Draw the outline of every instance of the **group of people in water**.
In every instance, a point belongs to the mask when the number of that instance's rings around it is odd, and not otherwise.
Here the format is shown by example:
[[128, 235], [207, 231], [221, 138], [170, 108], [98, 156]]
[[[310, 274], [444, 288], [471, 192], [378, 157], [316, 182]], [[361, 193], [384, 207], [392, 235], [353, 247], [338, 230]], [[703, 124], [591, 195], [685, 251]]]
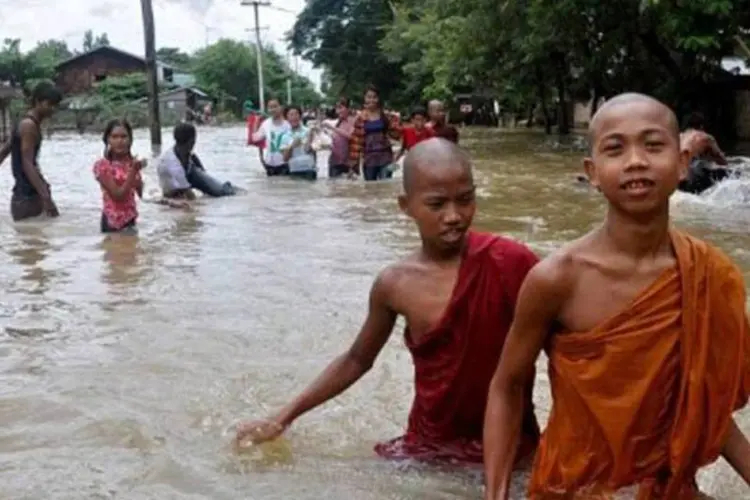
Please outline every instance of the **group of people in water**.
[[[31, 108], [15, 127], [9, 140], [0, 147], [0, 164], [10, 155], [12, 172], [15, 181], [11, 201], [11, 215], [15, 222], [43, 215], [58, 217], [59, 211], [53, 199], [51, 187], [42, 174], [38, 164], [38, 157], [42, 142], [41, 124], [53, 115], [62, 100], [62, 93], [50, 83], [42, 82], [31, 93]], [[102, 157], [93, 165], [93, 174], [101, 188], [102, 196], [101, 231], [105, 233], [132, 232], [136, 229], [138, 214], [136, 199], [143, 196], [143, 182], [141, 171], [148, 163], [132, 154], [133, 134], [132, 126], [125, 120], [115, 118], [106, 125], [103, 136], [104, 150]], [[217, 181], [207, 174], [198, 156], [193, 152], [197, 135], [196, 127], [189, 123], [180, 123], [174, 129], [174, 145], [161, 156], [156, 168], [163, 197], [157, 202], [178, 208], [189, 208], [197, 190], [213, 197], [235, 195], [239, 190], [230, 183]]]
[[[371, 369], [401, 315], [406, 321], [404, 336], [414, 364], [414, 400], [404, 435], [375, 445], [375, 453], [388, 459], [457, 464], [483, 464], [486, 475], [485, 500], [507, 499], [513, 470], [531, 463], [529, 499], [600, 499], [629, 488], [643, 500], [697, 499], [696, 473], [722, 456], [750, 488], [750, 444], [732, 416], [750, 397], [750, 329], [745, 308], [746, 292], [742, 273], [726, 255], [709, 244], [670, 226], [669, 198], [686, 178], [694, 151], [686, 148], [674, 112], [661, 102], [641, 94], [623, 94], [610, 99], [598, 110], [589, 127], [590, 153], [583, 163], [588, 181], [604, 195], [608, 209], [602, 225], [541, 260], [521, 242], [471, 230], [476, 208], [476, 189], [469, 155], [439, 120], [439, 102], [412, 114], [412, 133], [379, 112], [377, 93], [370, 89], [363, 112], [350, 119], [348, 100], [339, 102], [339, 121], [350, 123], [348, 131], [332, 132], [345, 140], [349, 149], [331, 161], [339, 175], [358, 174], [354, 158], [364, 159], [365, 179], [378, 179], [389, 161], [382, 138], [393, 130], [410, 137], [403, 166], [403, 193], [397, 198], [401, 210], [415, 221], [421, 240], [419, 249], [379, 272], [370, 291], [367, 316], [355, 340], [305, 390], [269, 418], [238, 424], [235, 442], [238, 449], [278, 438], [297, 418], [344, 392]], [[15, 221], [39, 214], [58, 215], [50, 189], [35, 164], [41, 138], [38, 125], [57, 107], [62, 97], [53, 87], [35, 88], [32, 108], [0, 153], [0, 161], [10, 154], [16, 183], [11, 208]], [[143, 192], [142, 161], [131, 155], [132, 129], [120, 120], [107, 126], [105, 154], [93, 167], [104, 197], [102, 231], [116, 231], [136, 225], [135, 197]], [[265, 140], [264, 163], [269, 175], [294, 174], [292, 148], [310, 152], [310, 140], [303, 131], [275, 143], [288, 130], [299, 130], [297, 108], [278, 109], [270, 101], [271, 117], [253, 137]], [[188, 201], [190, 168], [203, 168], [193, 152], [195, 129], [183, 123], [175, 128], [175, 147], [163, 155], [163, 192], [168, 200]], [[546, 428], [541, 432], [532, 400], [536, 361], [543, 348], [547, 353], [552, 405]], [[428, 133], [422, 122], [433, 120]]]
[[[589, 127], [590, 155], [583, 161], [588, 180], [604, 196], [608, 209], [602, 225], [540, 260], [523, 244], [502, 237], [470, 230], [475, 211], [475, 187], [469, 155], [454, 143], [434, 137], [411, 148], [403, 164], [403, 193], [398, 199], [399, 207], [416, 223], [422, 245], [404, 259], [380, 271], [371, 288], [367, 316], [352, 346], [334, 359], [306, 389], [268, 418], [238, 424], [235, 445], [240, 448], [276, 439], [301, 416], [344, 392], [371, 369], [401, 315], [406, 321], [404, 336], [414, 364], [414, 398], [404, 436], [377, 444], [374, 451], [381, 457], [439, 463], [485, 465], [485, 500], [507, 499], [513, 470], [532, 463], [527, 499], [609, 499], [623, 493], [644, 500], [685, 500], [700, 498], [695, 474], [722, 456], [750, 488], [750, 444], [732, 415], [747, 404], [750, 393], [750, 328], [746, 313], [746, 292], [742, 273], [729, 257], [713, 246], [671, 226], [669, 198], [686, 178], [693, 152], [685, 149], [675, 114], [664, 104], [643, 94], [623, 94], [606, 101], [593, 118]], [[552, 404], [546, 428], [541, 432], [532, 401], [536, 361], [543, 348], [547, 352]]]
[[[313, 127], [303, 124], [301, 108], [293, 105], [282, 107], [278, 99], [272, 98], [267, 102], [268, 119], [258, 123], [255, 130], [251, 132], [250, 143], [261, 148], [261, 160], [268, 176], [285, 175], [313, 180], [317, 179], [317, 158], [314, 143], [316, 136], [324, 134], [330, 137], [330, 154], [328, 164], [328, 178], [363, 176], [365, 182], [391, 178], [399, 159], [419, 142], [435, 137], [442, 137], [458, 143], [458, 133], [456, 128], [448, 124], [443, 103], [437, 100], [429, 102], [428, 109], [416, 108], [411, 113], [408, 126], [401, 123], [397, 114], [387, 112], [383, 109], [377, 87], [369, 86], [364, 93], [364, 107], [358, 112], [353, 111], [350, 99], [343, 97], [337, 102], [335, 110], [337, 118], [333, 123], [323, 120]], [[400, 141], [402, 150], [395, 157], [391, 141]]]

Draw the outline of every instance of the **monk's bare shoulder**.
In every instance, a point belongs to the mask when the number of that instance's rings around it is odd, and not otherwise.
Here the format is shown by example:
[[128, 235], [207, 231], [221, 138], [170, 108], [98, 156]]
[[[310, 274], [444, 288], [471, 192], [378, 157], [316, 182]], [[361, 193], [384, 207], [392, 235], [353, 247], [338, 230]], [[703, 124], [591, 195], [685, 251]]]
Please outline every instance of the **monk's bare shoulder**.
[[532, 268], [526, 279], [525, 287], [533, 288], [534, 295], [538, 300], [546, 302], [550, 308], [559, 312], [571, 297], [582, 270], [587, 265], [588, 259], [586, 251], [591, 236], [587, 235], [582, 238], [569, 243], [547, 256]]
[[419, 267], [419, 261], [415, 253], [387, 266], [378, 273], [372, 287], [373, 293], [376, 292], [390, 303], [394, 295], [405, 286], [413, 275], [414, 271]]

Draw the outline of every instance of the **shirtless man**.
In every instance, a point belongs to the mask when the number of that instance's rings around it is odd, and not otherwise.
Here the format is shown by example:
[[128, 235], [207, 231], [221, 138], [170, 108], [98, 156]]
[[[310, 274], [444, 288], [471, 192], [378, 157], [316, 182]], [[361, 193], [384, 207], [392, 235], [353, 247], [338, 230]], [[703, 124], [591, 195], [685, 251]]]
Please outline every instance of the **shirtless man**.
[[[377, 276], [370, 292], [369, 311], [358, 335], [349, 349], [337, 357], [308, 388], [268, 420], [241, 424], [237, 433], [237, 444], [241, 446], [245, 441], [262, 442], [276, 438], [300, 416], [337, 396], [367, 373], [390, 336], [398, 315], [406, 319], [405, 341], [415, 363], [415, 397], [405, 435], [377, 445], [375, 452], [385, 458], [478, 463], [482, 461], [481, 435], [489, 383], [500, 355], [520, 284], [537, 259], [525, 246], [510, 240], [469, 230], [475, 211], [475, 187], [468, 155], [454, 144], [443, 139], [430, 139], [415, 146], [406, 157], [403, 170], [404, 194], [399, 197], [399, 206], [417, 225], [422, 243], [409, 257], [386, 268]], [[530, 387], [519, 410], [519, 418], [524, 421], [519, 459], [534, 452], [539, 432], [532, 406]]]
[[484, 437], [488, 500], [507, 499], [513, 461], [508, 459], [518, 443], [519, 415], [535, 361], [543, 347], [547, 350], [552, 398], [550, 418], [536, 455], [529, 488], [530, 499], [610, 498], [617, 492], [637, 493], [639, 499], [690, 500], [697, 496], [695, 473], [721, 456], [750, 484], [750, 445], [731, 415], [746, 404], [750, 390], [750, 333], [745, 313], [745, 288], [741, 272], [720, 250], [670, 227], [669, 198], [686, 172], [689, 154], [680, 148], [678, 124], [670, 108], [642, 94], [622, 94], [605, 103], [590, 124], [591, 156], [583, 162], [587, 174], [609, 203], [604, 224], [544, 259], [530, 272], [521, 290], [508, 340], [490, 390]]
[[708, 189], [718, 182], [730, 176], [732, 171], [726, 167], [727, 160], [723, 152], [719, 147], [714, 137], [704, 131], [704, 117], [699, 113], [693, 113], [687, 118], [685, 131], [680, 136], [681, 149], [689, 155], [689, 167], [687, 177], [678, 185], [681, 191], [699, 194]]
[[42, 175], [37, 160], [42, 141], [41, 126], [42, 122], [52, 116], [62, 100], [62, 93], [49, 82], [41, 82], [33, 89], [31, 97], [32, 107], [16, 126], [9, 142], [0, 149], [0, 163], [10, 153], [12, 170], [15, 181], [11, 202], [11, 213], [13, 220], [17, 221], [45, 214], [52, 217], [57, 217], [59, 212], [52, 198], [50, 187]]
[[705, 132], [704, 127], [704, 117], [699, 113], [693, 113], [687, 117], [685, 130], [680, 135], [680, 148], [688, 153], [691, 161], [695, 159], [702, 158], [710, 160], [719, 165], [727, 165], [726, 157], [713, 136]]

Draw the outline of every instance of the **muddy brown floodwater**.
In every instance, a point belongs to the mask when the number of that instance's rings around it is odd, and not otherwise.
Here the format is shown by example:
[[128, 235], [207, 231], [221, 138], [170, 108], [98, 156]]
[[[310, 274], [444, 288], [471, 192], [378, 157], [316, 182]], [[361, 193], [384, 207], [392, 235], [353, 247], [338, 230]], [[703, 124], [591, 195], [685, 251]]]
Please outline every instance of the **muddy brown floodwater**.
[[[151, 204], [141, 203], [140, 238], [104, 238], [98, 231], [100, 196], [90, 168], [102, 149], [99, 136], [58, 135], [44, 142], [41, 163], [55, 193], [62, 215], [58, 220], [13, 224], [5, 208], [0, 213], [2, 252], [0, 306], [0, 498], [13, 500], [122, 499], [302, 500], [481, 499], [481, 474], [390, 464], [372, 456], [375, 441], [400, 435], [411, 401], [412, 367], [400, 333], [393, 336], [370, 374], [345, 395], [300, 419], [282, 442], [239, 458], [230, 450], [231, 427], [240, 418], [259, 417], [283, 404], [351, 341], [363, 317], [369, 286], [376, 271], [418, 243], [413, 227], [397, 210], [398, 183], [304, 182], [264, 178], [254, 153], [244, 146], [244, 128], [199, 129], [198, 150], [209, 170], [247, 188], [247, 195], [203, 202], [194, 213], [181, 213]], [[476, 161], [480, 208], [476, 226], [521, 239], [542, 255], [591, 228], [602, 216], [600, 197], [572, 185], [581, 155], [543, 152], [538, 135], [472, 129], [463, 136]], [[718, 244], [750, 273], [750, 207], [734, 204], [731, 192], [722, 199], [676, 195], [674, 215], [676, 223]], [[723, 499], [750, 498], [748, 490], [723, 462], [700, 476], [705, 491]], [[535, 396], [541, 418], [546, 419], [549, 403], [546, 370], [542, 369]], [[0, 174], [0, 191], [7, 203], [12, 182], [7, 163]], [[154, 165], [146, 171], [147, 197], [156, 195]], [[138, 131], [135, 151], [148, 152], [146, 131]], [[738, 416], [746, 432], [750, 431], [750, 412]], [[520, 481], [516, 481], [516, 498], [524, 498]]]

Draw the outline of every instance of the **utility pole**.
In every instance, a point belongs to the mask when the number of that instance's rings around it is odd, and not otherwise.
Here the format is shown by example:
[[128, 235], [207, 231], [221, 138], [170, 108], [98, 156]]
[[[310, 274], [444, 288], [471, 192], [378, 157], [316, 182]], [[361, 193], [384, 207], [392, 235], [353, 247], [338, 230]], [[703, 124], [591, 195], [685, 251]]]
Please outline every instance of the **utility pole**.
[[259, 8], [262, 6], [270, 6], [270, 1], [254, 0], [241, 0], [241, 6], [252, 6], [254, 10], [255, 31], [256, 45], [256, 55], [258, 78], [258, 87], [259, 109], [261, 113], [265, 112], [265, 103], [263, 69], [261, 37], [260, 33], [261, 29], [260, 23]]
[[145, 47], [145, 55], [147, 79], [148, 105], [149, 113], [150, 135], [152, 148], [152, 152], [159, 153], [161, 148], [161, 126], [160, 121], [157, 71], [157, 67], [155, 43], [155, 33], [153, 9], [151, 0], [141, 0]]

